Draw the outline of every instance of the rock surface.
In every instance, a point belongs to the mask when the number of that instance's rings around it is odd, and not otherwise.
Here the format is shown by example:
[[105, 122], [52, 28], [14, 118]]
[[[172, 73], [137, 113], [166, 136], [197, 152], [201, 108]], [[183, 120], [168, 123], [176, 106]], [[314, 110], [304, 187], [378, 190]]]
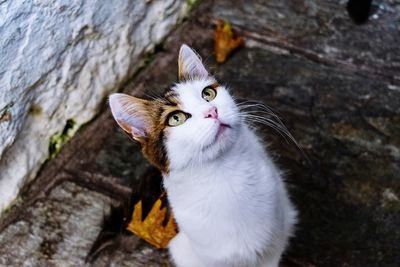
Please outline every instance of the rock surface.
[[[294, 1], [256, 1], [220, 1], [203, 1], [191, 19], [179, 27], [158, 51], [154, 59], [125, 87], [124, 92], [140, 95], [154, 91], [159, 92], [176, 80], [176, 58], [179, 45], [184, 42], [192, 46], [200, 53], [219, 81], [228, 84], [237, 97], [259, 100], [272, 107], [282, 118], [303, 149], [308, 158], [304, 157], [293, 144], [287, 143], [279, 134], [260, 126], [259, 130], [282, 169], [287, 170], [287, 181], [293, 200], [300, 212], [300, 224], [281, 266], [318, 266], [395, 267], [399, 264], [400, 236], [398, 229], [400, 221], [400, 138], [400, 81], [397, 76], [400, 62], [398, 49], [394, 47], [400, 37], [399, 18], [400, 1], [375, 1], [377, 18], [361, 26], [354, 25], [345, 13], [345, 4], [337, 1]], [[18, 265], [24, 259], [49, 265], [62, 258], [63, 253], [53, 247], [63, 247], [73, 255], [65, 265], [81, 264], [85, 254], [94, 240], [102, 222], [101, 211], [107, 212], [111, 204], [121, 202], [129, 196], [129, 182], [140, 177], [146, 167], [137, 145], [119, 131], [105, 105], [102, 114], [74, 137], [54, 160], [48, 161], [40, 175], [25, 192], [20, 203], [8, 211], [0, 220], [0, 258], [9, 265]], [[159, 251], [130, 236], [129, 244], [110, 254], [101, 254], [93, 266], [170, 266], [165, 251]], [[213, 59], [213, 28], [216, 18], [229, 19], [246, 41], [246, 47], [236, 52], [222, 65], [217, 65]], [[54, 246], [50, 243], [47, 255], [38, 249], [40, 240], [57, 240]], [[81, 240], [54, 237], [53, 232], [65, 237], [81, 234]], [[77, 196], [64, 200], [71, 191]], [[53, 223], [45, 223], [49, 213]], [[82, 223], [76, 225], [79, 215]], [[45, 230], [33, 232], [39, 227]]]
[[[106, 211], [110, 203], [110, 199], [99, 194], [82, 188], [72, 183], [66, 182], [54, 189], [46, 198], [45, 203], [39, 201], [33, 205], [29, 216], [7, 228], [2, 234], [0, 240], [1, 245], [0, 252], [2, 256], [7, 249], [7, 257], [0, 257], [0, 265], [5, 266], [46, 266], [49, 262], [57, 266], [81, 266], [86, 256], [85, 249], [96, 236], [99, 229], [96, 225]], [[15, 236], [20, 236], [18, 242], [13, 242]], [[23, 250], [19, 249], [22, 245], [25, 249]], [[69, 244], [75, 244], [71, 247]]]
[[123, 1], [117, 5], [110, 1], [30, 1], [15, 0], [0, 2], [0, 183], [0, 213], [16, 196], [21, 186], [34, 177], [44, 160], [56, 152], [65, 140], [82, 124], [90, 120], [98, 111], [99, 106], [108, 94], [130, 78], [133, 73], [141, 67], [149, 52], [162, 40], [188, 11], [188, 6], [184, 0], [150, 1], [135, 0]]

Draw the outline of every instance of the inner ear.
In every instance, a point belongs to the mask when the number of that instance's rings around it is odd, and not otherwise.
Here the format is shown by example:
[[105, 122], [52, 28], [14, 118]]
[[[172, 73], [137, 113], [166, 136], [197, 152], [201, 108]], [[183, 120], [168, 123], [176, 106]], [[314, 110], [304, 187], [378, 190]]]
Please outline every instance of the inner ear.
[[131, 137], [140, 142], [146, 139], [148, 135], [150, 128], [151, 119], [149, 115], [149, 108], [151, 105], [150, 101], [145, 100], [134, 97], [125, 94], [121, 94], [112, 94], [109, 98], [109, 102], [113, 117], [121, 128], [131, 136]]
[[181, 81], [189, 79], [201, 78], [205, 78], [209, 76], [209, 75], [203, 64], [201, 59], [198, 54], [187, 45], [183, 44], [180, 49], [178, 60], [178, 68], [179, 78]]

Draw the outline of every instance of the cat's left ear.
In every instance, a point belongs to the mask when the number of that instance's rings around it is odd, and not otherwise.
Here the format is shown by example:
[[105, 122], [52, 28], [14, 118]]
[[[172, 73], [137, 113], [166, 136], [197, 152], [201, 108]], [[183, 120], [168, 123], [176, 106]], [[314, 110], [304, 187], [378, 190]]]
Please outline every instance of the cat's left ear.
[[203, 64], [201, 59], [198, 54], [187, 45], [183, 44], [180, 49], [178, 61], [179, 80], [183, 81], [184, 80], [198, 78], [205, 78], [209, 76], [209, 75]]
[[124, 94], [118, 93], [112, 94], [109, 98], [109, 102], [113, 117], [121, 128], [127, 133], [134, 139], [139, 142], [143, 142], [147, 139], [150, 127], [150, 122], [151, 118], [148, 116], [149, 112], [148, 109], [150, 105], [149, 101], [141, 99]]

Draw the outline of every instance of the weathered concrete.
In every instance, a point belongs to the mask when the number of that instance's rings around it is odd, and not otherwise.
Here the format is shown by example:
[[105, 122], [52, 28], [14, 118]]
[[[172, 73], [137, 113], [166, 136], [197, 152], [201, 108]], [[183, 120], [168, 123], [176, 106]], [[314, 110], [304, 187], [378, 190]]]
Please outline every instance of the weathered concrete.
[[[141, 95], [154, 91], [159, 92], [176, 80], [176, 56], [180, 43], [185, 42], [197, 49], [220, 81], [229, 85], [236, 96], [263, 101], [279, 113], [310, 159], [305, 159], [297, 149], [271, 130], [260, 127], [260, 132], [283, 169], [287, 171], [287, 181], [294, 202], [300, 211], [300, 223], [289, 250], [285, 256], [282, 266], [318, 266], [395, 267], [399, 264], [400, 236], [398, 229], [400, 221], [400, 186], [399, 182], [400, 164], [400, 94], [397, 68], [400, 62], [398, 50], [392, 49], [392, 39], [400, 36], [398, 13], [391, 12], [399, 9], [399, 1], [385, 2], [385, 9], [378, 9], [379, 16], [365, 25], [355, 26], [346, 16], [344, 4], [333, 1], [295, 1], [299, 4], [282, 6], [281, 1], [254, 1], [255, 5], [249, 5], [248, 1], [233, 1], [222, 0], [202, 2], [191, 20], [183, 24], [159, 50], [152, 62], [128, 84], [124, 91]], [[43, 221], [45, 217], [39, 213], [39, 205], [46, 206], [51, 214], [54, 192], [61, 192], [67, 186], [94, 197], [108, 210], [111, 202], [122, 202], [129, 194], [129, 183], [137, 179], [146, 167], [137, 145], [119, 131], [106, 106], [102, 115], [79, 132], [55, 159], [48, 162], [38, 178], [25, 193], [20, 204], [12, 208], [0, 219], [0, 241], [1, 255], [7, 259], [18, 242], [28, 238], [23, 224], [31, 212], [38, 214], [38, 220]], [[121, 266], [168, 266], [165, 251], [158, 251], [132, 238], [128, 244], [109, 255], [103, 253], [94, 264]], [[229, 18], [246, 40], [247, 46], [236, 52], [222, 65], [216, 65], [212, 55], [213, 41], [213, 24], [216, 18]], [[59, 205], [76, 207], [76, 211], [64, 209], [65, 214], [86, 214], [91, 218], [83, 221], [88, 222], [68, 231], [79, 232], [86, 228], [89, 233], [78, 242], [65, 244], [78, 261], [83, 257], [73, 249], [88, 250], [95, 237], [87, 228], [92, 222], [93, 233], [99, 229], [101, 222], [97, 206], [80, 205], [81, 197]], [[308, 25], [327, 20], [327, 16], [333, 19], [329, 23], [320, 25], [320, 31], [309, 31]], [[63, 231], [68, 234], [65, 229], [53, 223], [52, 229], [47, 228], [42, 234]], [[328, 38], [338, 51], [319, 49]], [[277, 15], [283, 12], [294, 21], [274, 22]], [[27, 248], [22, 245], [20, 255], [26, 255]], [[261, 30], [272, 25], [277, 28], [272, 31]], [[309, 41], [301, 43], [296, 36], [302, 36]], [[313, 13], [294, 19], [305, 11]], [[72, 226], [73, 219], [62, 222]], [[296, 34], [291, 37], [276, 38], [288, 34]], [[19, 228], [24, 234], [17, 234]], [[381, 38], [371, 38], [375, 34]], [[49, 191], [52, 197], [46, 198]]]
[[[100, 222], [109, 205], [110, 199], [103, 196], [97, 193], [80, 188], [74, 184], [68, 182], [61, 185], [51, 192], [45, 200], [39, 201], [31, 207], [29, 216], [5, 229], [0, 236], [0, 265], [5, 266], [45, 266], [49, 263], [55, 266], [82, 266], [86, 257], [85, 249], [96, 236], [98, 230], [98, 220]], [[18, 242], [14, 242], [16, 236], [20, 236]], [[25, 249], [23, 250], [19, 249], [22, 245]]]
[[14, 0], [0, 2], [0, 170], [0, 212], [15, 198], [21, 186], [35, 176], [42, 163], [52, 154], [56, 153], [61, 145], [79, 126], [92, 118], [98, 111], [99, 105], [111, 91], [117, 88], [142, 66], [146, 56], [170, 31], [174, 26], [189, 11], [185, 0], [152, 1], [132, 0], [115, 3], [111, 1], [54, 1], [30, 1]]

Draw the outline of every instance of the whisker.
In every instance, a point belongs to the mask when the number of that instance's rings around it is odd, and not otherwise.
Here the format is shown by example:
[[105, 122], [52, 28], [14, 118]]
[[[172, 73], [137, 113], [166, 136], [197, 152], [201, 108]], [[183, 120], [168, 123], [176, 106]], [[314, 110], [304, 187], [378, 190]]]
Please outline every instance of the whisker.
[[263, 124], [268, 126], [275, 130], [277, 132], [287, 141], [286, 137], [290, 138], [293, 142], [294, 141], [289, 132], [284, 128], [280, 125], [275, 123], [275, 122], [265, 119], [262, 119], [254, 117], [248, 117], [244, 119], [246, 119], [246, 122], [255, 122]]
[[236, 104], [239, 110], [239, 117], [248, 123], [257, 123], [265, 125], [271, 128], [277, 132], [288, 142], [288, 138], [300, 151], [305, 158], [309, 161], [309, 159], [294, 137], [289, 131], [280, 118], [272, 109], [264, 103], [252, 100], [245, 100]]

